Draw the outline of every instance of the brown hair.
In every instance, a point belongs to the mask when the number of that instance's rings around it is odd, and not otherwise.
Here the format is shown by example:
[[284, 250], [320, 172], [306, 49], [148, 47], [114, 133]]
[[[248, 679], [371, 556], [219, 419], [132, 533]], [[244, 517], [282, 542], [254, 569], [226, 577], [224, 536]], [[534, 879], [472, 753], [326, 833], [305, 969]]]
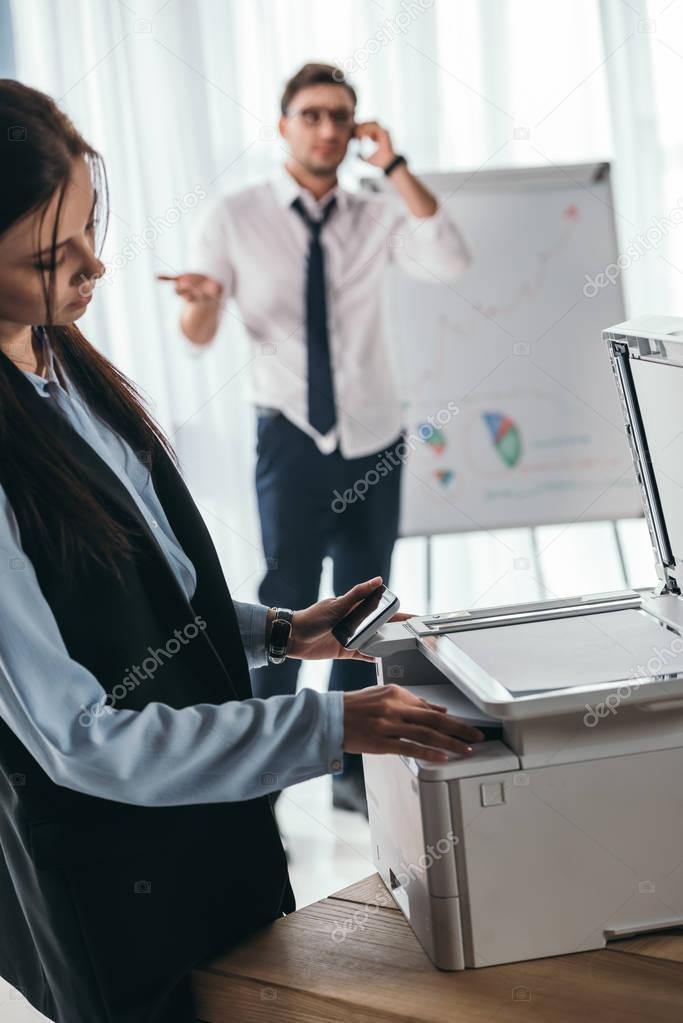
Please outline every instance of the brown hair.
[[[54, 300], [56, 243], [63, 201], [75, 156], [86, 159], [95, 192], [95, 212], [103, 207], [108, 210], [107, 176], [101, 156], [82, 138], [71, 121], [48, 95], [13, 80], [0, 79], [0, 235], [30, 213], [41, 212], [41, 227], [50, 201], [58, 193], [57, 216], [51, 240], [51, 251], [42, 280], [47, 312], [46, 333], [57, 363], [61, 364], [89, 407], [129, 443], [138, 456], [150, 469], [161, 448], [177, 462], [169, 441], [144, 406], [143, 399], [133, 383], [90, 344], [75, 325], [57, 326], [51, 323]], [[108, 513], [80, 472], [67, 447], [55, 436], [47, 433], [23, 405], [12, 381], [6, 355], [0, 358], [0, 457], [13, 481], [13, 510], [33, 525], [45, 550], [66, 565], [75, 556], [90, 556], [119, 575], [118, 560], [132, 554], [131, 531]], [[101, 238], [106, 234], [106, 214]]]
[[355, 89], [346, 79], [343, 71], [333, 65], [321, 63], [306, 63], [286, 83], [281, 99], [281, 110], [284, 115], [297, 92], [305, 88], [315, 85], [321, 84], [340, 85], [347, 89], [355, 106], [357, 102], [357, 95]]

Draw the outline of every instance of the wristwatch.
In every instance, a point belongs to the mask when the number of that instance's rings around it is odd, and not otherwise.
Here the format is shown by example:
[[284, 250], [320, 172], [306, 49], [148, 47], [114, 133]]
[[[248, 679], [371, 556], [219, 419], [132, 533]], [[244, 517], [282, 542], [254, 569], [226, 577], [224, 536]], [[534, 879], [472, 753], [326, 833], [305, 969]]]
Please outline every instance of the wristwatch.
[[269, 641], [266, 652], [269, 664], [282, 664], [286, 658], [288, 645], [292, 630], [293, 610], [282, 608], [271, 608], [275, 613], [272, 623]]
[[407, 164], [406, 158], [401, 155], [396, 155], [392, 161], [384, 168], [384, 173], [387, 177], [401, 164]]

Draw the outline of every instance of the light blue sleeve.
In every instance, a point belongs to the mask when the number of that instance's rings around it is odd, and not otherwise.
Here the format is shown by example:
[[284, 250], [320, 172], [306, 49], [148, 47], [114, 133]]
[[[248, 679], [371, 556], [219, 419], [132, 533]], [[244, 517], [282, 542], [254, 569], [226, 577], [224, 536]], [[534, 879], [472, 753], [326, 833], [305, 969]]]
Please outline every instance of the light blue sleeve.
[[268, 663], [265, 646], [266, 626], [268, 606], [234, 601], [235, 608], [242, 640], [250, 669], [261, 667]]
[[[227, 702], [219, 705], [199, 704], [177, 710], [156, 701], [138, 711], [101, 705], [106, 693], [94, 674], [70, 657], [51, 609], [40, 590], [34, 568], [21, 547], [17, 522], [4, 490], [0, 486], [0, 716], [55, 783], [91, 795], [137, 805], [160, 806], [245, 800], [321, 775], [342, 770], [343, 693], [320, 693], [306, 688], [296, 695]], [[91, 712], [96, 704], [102, 713]]]

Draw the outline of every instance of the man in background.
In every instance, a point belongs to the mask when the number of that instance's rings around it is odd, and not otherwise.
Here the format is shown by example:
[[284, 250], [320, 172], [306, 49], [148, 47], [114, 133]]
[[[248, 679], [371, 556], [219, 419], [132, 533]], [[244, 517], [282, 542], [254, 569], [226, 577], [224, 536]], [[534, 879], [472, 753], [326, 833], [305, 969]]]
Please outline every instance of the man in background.
[[[394, 263], [411, 276], [433, 283], [454, 281], [469, 261], [461, 236], [426, 187], [410, 172], [406, 159], [394, 151], [388, 131], [376, 122], [355, 123], [356, 93], [339, 69], [323, 64], [306, 64], [287, 82], [281, 100], [280, 132], [290, 155], [270, 180], [220, 199], [206, 214], [194, 239], [189, 271], [176, 278], [176, 292], [185, 299], [180, 325], [187, 339], [201, 346], [215, 337], [226, 302], [234, 297], [252, 344], [251, 382], [257, 417], [256, 487], [267, 571], [258, 591], [261, 602], [274, 607], [303, 608], [317, 599], [324, 556], [332, 558], [334, 592], [343, 593], [358, 580], [380, 575], [388, 583], [392, 551], [398, 534], [402, 427], [401, 409], [382, 321], [382, 285], [388, 267]], [[340, 189], [336, 174], [351, 145], [358, 147], [365, 138], [376, 145], [367, 162], [384, 170], [391, 188], [380, 193], [353, 193]], [[346, 755], [343, 773], [333, 777], [334, 806], [367, 813], [361, 758]], [[295, 692], [300, 662], [288, 659], [253, 672], [254, 695], [261, 697]], [[338, 659], [331, 670], [331, 689], [354, 690], [375, 683], [374, 665]]]

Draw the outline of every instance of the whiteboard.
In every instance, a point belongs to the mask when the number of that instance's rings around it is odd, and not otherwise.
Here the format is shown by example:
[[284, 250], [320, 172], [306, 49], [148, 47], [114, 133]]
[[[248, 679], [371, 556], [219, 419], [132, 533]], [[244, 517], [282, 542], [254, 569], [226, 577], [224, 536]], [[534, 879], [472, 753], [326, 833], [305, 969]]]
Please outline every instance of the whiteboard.
[[396, 362], [408, 438], [403, 479], [401, 535], [421, 535], [639, 516], [642, 510], [607, 350], [600, 331], [625, 319], [621, 280], [594, 288], [587, 283], [618, 258], [608, 164], [421, 175], [459, 227], [471, 252], [472, 264], [454, 284], [417, 281], [393, 266], [388, 273], [384, 298], [389, 344]]

